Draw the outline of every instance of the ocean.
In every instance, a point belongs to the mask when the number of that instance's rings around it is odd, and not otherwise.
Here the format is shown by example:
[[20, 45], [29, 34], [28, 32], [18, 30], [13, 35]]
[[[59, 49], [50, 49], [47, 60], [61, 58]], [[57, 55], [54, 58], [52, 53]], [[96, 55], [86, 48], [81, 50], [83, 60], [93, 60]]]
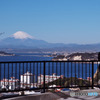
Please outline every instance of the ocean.
[[[70, 63], [65, 62], [67, 63], [63, 63], [57, 62], [59, 63], [53, 62], [55, 63], [50, 62], [49, 64], [48, 62], [46, 63], [45, 74], [48, 75], [53, 75], [54, 72], [57, 76], [58, 76], [62, 75], [66, 77], [75, 77], [80, 78], [87, 79], [87, 77], [92, 77], [92, 63], [88, 64], [90, 63], [74, 63], [74, 62], [72, 63], [68, 62]], [[16, 79], [20, 79], [20, 75], [22, 75], [27, 72], [29, 72], [33, 74], [37, 77], [38, 76], [44, 72], [43, 69], [44, 64], [42, 63], [24, 63], [24, 64], [22, 63], [18, 64], [20, 63], [15, 64], [17, 63], [10, 64], [12, 63], [8, 64], [10, 65], [1, 63], [0, 66], [0, 79], [1, 81], [4, 77], [5, 78], [9, 79], [11, 77], [15, 77]], [[53, 58], [51, 57], [47, 56], [51, 54], [49, 54], [29, 53], [16, 53], [16, 56], [1, 56], [0, 58], [0, 62], [7, 61], [13, 61], [11, 62], [15, 61], [49, 61]], [[99, 64], [94, 64], [94, 73], [96, 72], [98, 65]]]
[[46, 60], [47, 61], [52, 59], [52, 57], [49, 57], [47, 56], [51, 54], [47, 53], [49, 54], [39, 53], [15, 53], [16, 56], [0, 56], [0, 61], [41, 61]]

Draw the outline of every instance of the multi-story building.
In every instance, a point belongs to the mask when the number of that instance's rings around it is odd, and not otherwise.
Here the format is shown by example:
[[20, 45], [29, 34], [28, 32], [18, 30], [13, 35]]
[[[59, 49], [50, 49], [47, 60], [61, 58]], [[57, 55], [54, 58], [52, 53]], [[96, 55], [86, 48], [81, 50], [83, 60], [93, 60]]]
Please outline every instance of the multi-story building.
[[31, 74], [33, 73], [26, 72], [26, 73], [20, 76], [20, 80], [21, 78], [20, 82], [21, 88], [32, 87], [34, 87], [35, 81], [35, 75]]
[[19, 80], [17, 79], [14, 78], [16, 77], [11, 77], [11, 79], [4, 79], [0, 81], [0, 85], [1, 89], [5, 89], [3, 88], [7, 89], [14, 90], [14, 89], [19, 87]]
[[[45, 82], [47, 83], [51, 82], [60, 78], [63, 78], [63, 75], [59, 76], [57, 76], [54, 72], [53, 75], [45, 75]], [[38, 84], [43, 84], [44, 80], [44, 75], [40, 75], [39, 77], [38, 75]]]

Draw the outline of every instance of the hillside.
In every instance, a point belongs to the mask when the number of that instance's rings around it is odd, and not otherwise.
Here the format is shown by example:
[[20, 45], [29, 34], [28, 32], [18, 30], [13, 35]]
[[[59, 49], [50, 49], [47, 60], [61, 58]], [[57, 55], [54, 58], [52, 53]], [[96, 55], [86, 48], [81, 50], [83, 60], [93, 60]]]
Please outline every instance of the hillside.
[[62, 55], [58, 55], [51, 60], [55, 60], [53, 61], [57, 60], [82, 60], [86, 61], [93, 60], [97, 60], [98, 58], [98, 53], [73, 53], [67, 56]]
[[5, 53], [7, 52], [1, 51], [0, 52], [0, 56], [15, 56], [15, 54]]

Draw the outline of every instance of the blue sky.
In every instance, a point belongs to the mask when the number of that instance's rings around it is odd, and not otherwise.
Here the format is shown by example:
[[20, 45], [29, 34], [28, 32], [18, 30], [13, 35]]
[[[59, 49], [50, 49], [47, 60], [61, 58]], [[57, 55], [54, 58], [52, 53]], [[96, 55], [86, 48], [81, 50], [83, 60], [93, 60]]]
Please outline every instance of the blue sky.
[[23, 31], [35, 37], [36, 38], [44, 40], [48, 42], [55, 43], [72, 43], [83, 44], [100, 43], [100, 0], [0, 0], [0, 32], [5, 32], [5, 34], [1, 35], [0, 34], [0, 39], [1, 39], [5, 38], [14, 33], [18, 31]]

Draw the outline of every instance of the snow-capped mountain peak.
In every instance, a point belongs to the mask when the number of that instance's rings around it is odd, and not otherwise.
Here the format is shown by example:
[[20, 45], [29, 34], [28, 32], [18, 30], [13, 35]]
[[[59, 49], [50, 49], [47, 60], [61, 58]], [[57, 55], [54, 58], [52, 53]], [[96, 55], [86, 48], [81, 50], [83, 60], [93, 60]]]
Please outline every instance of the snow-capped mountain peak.
[[10, 36], [13, 37], [16, 39], [27, 39], [28, 38], [33, 39], [33, 37], [25, 32], [21, 31], [17, 31], [17, 32]]

